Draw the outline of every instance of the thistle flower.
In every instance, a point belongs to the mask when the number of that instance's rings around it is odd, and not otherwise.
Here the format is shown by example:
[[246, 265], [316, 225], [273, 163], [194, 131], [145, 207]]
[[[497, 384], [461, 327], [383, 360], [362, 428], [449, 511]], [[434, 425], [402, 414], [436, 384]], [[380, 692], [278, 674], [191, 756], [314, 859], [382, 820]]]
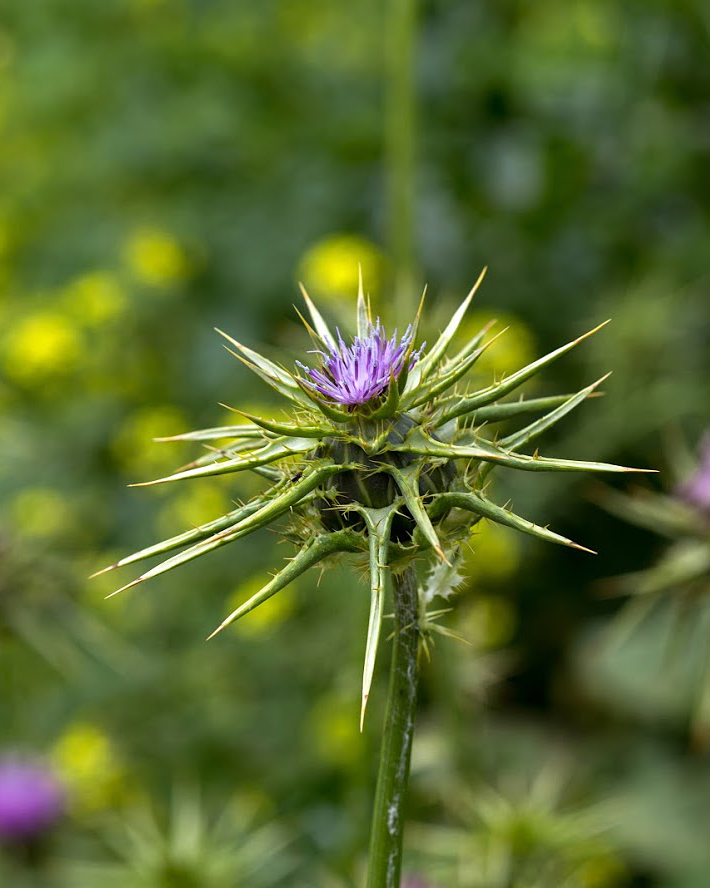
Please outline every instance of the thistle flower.
[[381, 395], [389, 386], [392, 381], [397, 381], [404, 367], [405, 357], [409, 355], [409, 370], [413, 369], [424, 347], [413, 355], [409, 348], [413, 337], [411, 325], [398, 344], [396, 329], [392, 338], [388, 341], [379, 319], [374, 326], [370, 323], [364, 337], [356, 336], [349, 348], [343, 341], [340, 330], [336, 330], [338, 339], [337, 345], [327, 341], [329, 354], [317, 349], [313, 352], [323, 357], [323, 368], [312, 369], [297, 361], [298, 366], [305, 370], [310, 379], [305, 382], [313, 391], [342, 405], [352, 407], [365, 404]]
[[40, 838], [56, 823], [64, 812], [65, 804], [64, 792], [53, 774], [42, 767], [12, 758], [0, 762], [0, 839], [10, 843], [27, 844]]
[[[290, 421], [279, 422], [240, 412], [246, 424], [195, 431], [161, 440], [200, 441], [231, 440], [229, 446], [210, 452], [176, 474], [145, 483], [156, 484], [242, 471], [256, 472], [271, 484], [265, 492], [217, 520], [136, 552], [105, 570], [181, 549], [122, 588], [126, 589], [240, 539], [280, 518], [287, 520], [287, 534], [299, 548], [295, 556], [255, 594], [233, 611], [211, 636], [238, 620], [313, 566], [351, 553], [369, 570], [371, 606], [366, 645], [362, 695], [363, 715], [371, 684], [389, 574], [402, 571], [415, 559], [433, 555], [446, 562], [454, 559], [471, 526], [483, 517], [548, 541], [590, 552], [567, 538], [518, 515], [488, 498], [487, 477], [496, 466], [528, 471], [634, 472], [604, 463], [571, 461], [518, 452], [596, 391], [601, 379], [575, 393], [512, 401], [503, 399], [603, 325], [481, 390], [470, 390], [464, 379], [494, 338], [485, 341], [490, 324], [451, 356], [446, 354], [485, 271], [428, 352], [415, 346], [424, 297], [412, 325], [399, 340], [396, 333], [388, 339], [379, 319], [374, 320], [360, 280], [356, 317], [356, 335], [348, 346], [338, 331], [335, 337], [302, 287], [310, 322], [302, 319], [314, 341], [320, 367], [299, 365], [301, 373], [290, 371], [218, 330], [233, 347], [228, 349], [290, 404]], [[536, 413], [543, 414], [516, 432], [500, 437], [490, 431], [495, 422]]]
[[701, 445], [700, 460], [696, 470], [681, 484], [677, 488], [677, 493], [682, 500], [700, 510], [704, 512], [710, 512], [710, 432], [704, 438]]

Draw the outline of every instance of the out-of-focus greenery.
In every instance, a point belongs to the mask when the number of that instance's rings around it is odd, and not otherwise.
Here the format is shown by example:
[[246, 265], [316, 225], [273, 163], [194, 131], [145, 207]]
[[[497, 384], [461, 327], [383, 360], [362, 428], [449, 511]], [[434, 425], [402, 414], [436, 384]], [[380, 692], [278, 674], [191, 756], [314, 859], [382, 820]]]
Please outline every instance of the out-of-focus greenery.
[[[52, 839], [29, 855], [0, 853], [0, 882], [20, 886], [337, 886], [359, 885], [366, 846], [386, 675], [383, 655], [365, 732], [358, 734], [358, 690], [368, 605], [364, 587], [344, 570], [312, 576], [208, 645], [203, 638], [287, 551], [270, 532], [106, 602], [122, 578], [86, 576], [127, 551], [218, 515], [258, 483], [206, 480], [181, 489], [125, 487], [194, 459], [199, 451], [151, 439], [223, 421], [225, 404], [274, 411], [278, 406], [218, 344], [214, 325], [289, 362], [309, 346], [292, 311], [299, 276], [337, 323], [350, 312], [360, 260], [376, 309], [401, 329], [410, 319], [392, 317], [383, 154], [385, 4], [163, 0], [17, 0], [3, 6], [0, 27], [0, 748], [49, 760], [68, 788], [71, 811]], [[491, 268], [470, 321], [473, 330], [493, 316], [512, 326], [480, 368], [496, 375], [612, 316], [614, 323], [548, 372], [537, 391], [572, 391], [612, 369], [606, 397], [589, 402], [542, 451], [659, 466], [662, 437], [679, 425], [693, 441], [710, 422], [710, 177], [710, 14], [703, 0], [433, 2], [420, 5], [417, 38], [416, 280], [429, 283], [431, 334], [486, 264]], [[472, 647], [438, 638], [424, 673], [410, 804], [412, 836], [407, 868], [449, 886], [531, 885], [701, 887], [710, 880], [708, 751], [690, 744], [691, 700], [653, 696], [639, 708], [636, 679], [665, 666], [634, 655], [593, 683], [594, 638], [624, 603], [599, 597], [595, 580], [647, 566], [658, 551], [658, 539], [596, 510], [572, 475], [536, 484], [508, 476], [505, 490], [522, 512], [602, 552], [599, 558], [544, 547], [485, 525], [473, 538], [467, 580], [446, 620]], [[652, 645], [657, 626], [641, 624], [635, 637]]]

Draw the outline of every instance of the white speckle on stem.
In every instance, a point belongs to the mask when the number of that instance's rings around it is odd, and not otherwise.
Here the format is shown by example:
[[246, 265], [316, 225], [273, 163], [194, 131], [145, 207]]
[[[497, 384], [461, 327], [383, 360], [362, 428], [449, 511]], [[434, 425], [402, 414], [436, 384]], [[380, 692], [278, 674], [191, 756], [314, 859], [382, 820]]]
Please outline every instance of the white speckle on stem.
[[398, 812], [400, 796], [398, 792], [393, 797], [392, 801], [388, 807], [387, 821], [389, 834], [393, 836], [395, 835], [398, 827]]

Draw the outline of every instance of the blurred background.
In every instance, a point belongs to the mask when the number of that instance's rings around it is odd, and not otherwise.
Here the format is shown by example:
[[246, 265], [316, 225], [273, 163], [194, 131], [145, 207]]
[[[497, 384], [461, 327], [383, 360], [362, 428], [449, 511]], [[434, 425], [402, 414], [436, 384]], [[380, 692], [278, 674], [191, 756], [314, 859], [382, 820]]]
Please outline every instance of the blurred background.
[[359, 687], [369, 602], [365, 587], [343, 567], [318, 580], [315, 571], [207, 645], [203, 639], [288, 553], [271, 531], [105, 602], [104, 596], [134, 577], [130, 570], [88, 581], [87, 575], [139, 547], [213, 518], [256, 490], [259, 482], [226, 477], [136, 490], [126, 484], [168, 473], [200, 451], [152, 438], [234, 421], [219, 402], [267, 413], [279, 409], [269, 392], [221, 347], [214, 325], [289, 365], [310, 346], [293, 309], [301, 279], [328, 317], [348, 329], [361, 265], [375, 308], [390, 326], [405, 327], [426, 281], [429, 340], [486, 265], [490, 267], [464, 331], [472, 334], [492, 317], [511, 327], [479, 366], [483, 379], [510, 371], [611, 317], [614, 323], [549, 369], [530, 392], [572, 391], [613, 369], [604, 397], [585, 404], [540, 446], [543, 453], [651, 466], [661, 473], [607, 488], [573, 476], [499, 476], [496, 500], [601, 552], [594, 558], [485, 526], [474, 535], [465, 583], [444, 622], [471, 645], [440, 639], [423, 671], [405, 858], [411, 886], [451, 888], [703, 888], [710, 883], [710, 496], [686, 494], [702, 472], [700, 442], [710, 422], [710, 8], [701, 0], [556, 0], [333, 2], [207, 0], [9, 0], [0, 18], [0, 884], [20, 888], [222, 888], [272, 886], [352, 888], [361, 884], [386, 686], [387, 654], [381, 654], [365, 732], [358, 732]]

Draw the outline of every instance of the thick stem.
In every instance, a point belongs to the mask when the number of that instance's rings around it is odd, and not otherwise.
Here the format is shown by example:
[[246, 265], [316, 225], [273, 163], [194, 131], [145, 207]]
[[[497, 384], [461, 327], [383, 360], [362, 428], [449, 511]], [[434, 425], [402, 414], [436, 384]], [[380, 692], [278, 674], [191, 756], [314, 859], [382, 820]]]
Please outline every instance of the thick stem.
[[418, 616], [419, 603], [417, 577], [414, 569], [410, 566], [403, 574], [393, 577], [392, 583], [395, 623], [389, 690], [372, 826], [367, 888], [398, 888], [400, 881], [405, 796], [409, 774], [417, 695], [419, 635]]

